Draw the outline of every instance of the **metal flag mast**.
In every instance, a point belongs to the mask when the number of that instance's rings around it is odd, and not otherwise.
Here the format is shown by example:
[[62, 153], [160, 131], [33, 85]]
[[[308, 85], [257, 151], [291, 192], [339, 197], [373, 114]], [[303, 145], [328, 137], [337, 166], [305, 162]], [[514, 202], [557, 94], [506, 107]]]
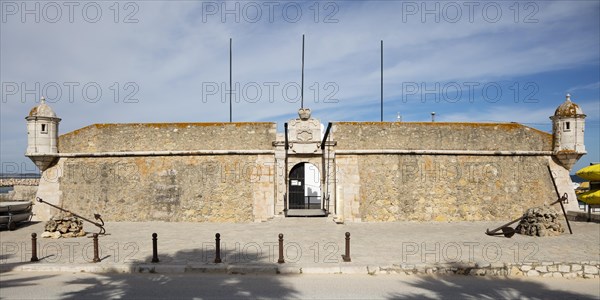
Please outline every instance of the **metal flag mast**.
[[233, 90], [232, 81], [232, 38], [230, 38], [229, 49], [229, 88], [230, 86], [229, 95], [229, 121], [231, 124], [232, 120], [232, 88]]
[[304, 108], [303, 104], [303, 100], [304, 82], [304, 53], [305, 37], [303, 33], [302, 38], [302, 68], [301, 87], [301, 108]]
[[380, 110], [381, 108], [380, 117], [380, 121], [383, 122], [383, 40], [381, 40], [381, 73], [380, 92]]

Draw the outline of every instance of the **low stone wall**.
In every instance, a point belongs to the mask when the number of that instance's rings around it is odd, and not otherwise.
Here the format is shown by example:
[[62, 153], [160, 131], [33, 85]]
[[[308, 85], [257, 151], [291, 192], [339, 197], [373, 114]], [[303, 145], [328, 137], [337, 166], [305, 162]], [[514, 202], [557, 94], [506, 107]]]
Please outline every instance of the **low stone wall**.
[[0, 178], [0, 186], [38, 186], [39, 182], [39, 179], [35, 178]]
[[455, 275], [496, 276], [513, 276], [566, 278], [570, 279], [575, 278], [600, 278], [600, 263], [597, 261], [582, 261], [573, 263], [563, 262], [537, 262], [517, 264], [499, 263], [466, 263], [444, 264], [431, 265], [427, 264], [404, 264], [373, 268], [369, 270], [369, 274], [404, 274], [411, 275], [415, 274], [424, 275]]
[[34, 203], [38, 187], [36, 186], [28, 186], [14, 185], [13, 190], [5, 194], [0, 194], [0, 201], [33, 201]]

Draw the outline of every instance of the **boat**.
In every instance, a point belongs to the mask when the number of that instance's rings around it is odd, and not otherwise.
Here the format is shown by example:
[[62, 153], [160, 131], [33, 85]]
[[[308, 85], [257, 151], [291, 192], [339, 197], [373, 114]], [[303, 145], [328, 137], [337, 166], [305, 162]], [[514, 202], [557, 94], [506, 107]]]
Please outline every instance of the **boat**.
[[16, 201], [12, 202], [0, 202], [0, 225], [6, 225], [10, 231], [15, 230], [18, 223], [26, 221], [30, 221], [32, 216], [32, 203], [29, 201]]
[[593, 190], [586, 192], [582, 193], [577, 196], [580, 201], [584, 202], [589, 205], [600, 205], [600, 190]]
[[576, 172], [576, 175], [580, 177], [589, 181], [600, 181], [600, 164], [595, 164], [584, 168]]
[[0, 224], [7, 224], [11, 222], [17, 223], [19, 222], [28, 221], [32, 215], [31, 211], [25, 211], [27, 212], [16, 213], [18, 214], [4, 215], [0, 216]]
[[0, 202], [0, 214], [4, 213], [13, 212], [17, 212], [26, 210], [31, 207], [32, 203], [29, 201], [12, 201], [8, 202]]

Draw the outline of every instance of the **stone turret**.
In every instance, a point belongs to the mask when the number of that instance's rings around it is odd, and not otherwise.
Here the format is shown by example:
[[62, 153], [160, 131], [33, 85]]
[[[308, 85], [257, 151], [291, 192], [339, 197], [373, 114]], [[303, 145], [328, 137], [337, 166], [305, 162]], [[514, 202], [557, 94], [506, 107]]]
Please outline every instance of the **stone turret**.
[[26, 118], [27, 122], [28, 145], [25, 155], [30, 158], [41, 171], [45, 171], [54, 162], [57, 157], [58, 151], [57, 145], [58, 139], [58, 127], [61, 120], [50, 107], [45, 102], [45, 98], [42, 97], [39, 105], [33, 107]]
[[553, 149], [554, 155], [561, 165], [570, 170], [575, 163], [586, 153], [584, 142], [584, 132], [585, 122], [584, 120], [586, 116], [578, 105], [572, 102], [569, 94], [566, 94], [566, 101], [559, 106], [556, 110], [554, 116], [550, 117], [553, 124]]

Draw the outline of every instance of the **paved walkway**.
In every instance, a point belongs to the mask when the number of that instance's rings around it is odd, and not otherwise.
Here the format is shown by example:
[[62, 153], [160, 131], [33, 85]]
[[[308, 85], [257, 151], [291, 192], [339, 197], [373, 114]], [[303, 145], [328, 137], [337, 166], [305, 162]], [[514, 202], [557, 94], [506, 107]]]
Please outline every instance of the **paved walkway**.
[[[385, 223], [351, 223], [339, 225], [326, 218], [286, 218], [260, 223], [230, 224], [143, 222], [112, 222], [106, 224], [107, 235], [99, 237], [101, 263], [90, 263], [93, 257], [92, 238], [38, 239], [38, 256], [41, 262], [31, 263], [31, 233], [42, 234], [44, 223], [32, 223], [13, 231], [0, 231], [0, 270], [75, 271], [104, 272], [108, 271], [125, 272], [151, 271], [156, 272], [297, 273], [467, 273], [479, 275], [515, 275], [567, 277], [597, 277], [600, 260], [600, 223], [572, 222], [573, 236], [567, 233], [554, 237], [530, 237], [517, 234], [511, 238], [484, 235], [485, 229], [497, 227], [504, 222], [474, 222], [432, 223], [403, 222]], [[221, 234], [223, 264], [213, 264], [216, 232]], [[351, 232], [351, 262], [343, 262], [345, 232]], [[158, 233], [158, 248], [160, 263], [152, 265], [152, 232]], [[284, 264], [277, 264], [278, 254], [277, 241], [279, 232], [284, 234]], [[85, 229], [93, 232], [98, 228], [85, 223]]]

